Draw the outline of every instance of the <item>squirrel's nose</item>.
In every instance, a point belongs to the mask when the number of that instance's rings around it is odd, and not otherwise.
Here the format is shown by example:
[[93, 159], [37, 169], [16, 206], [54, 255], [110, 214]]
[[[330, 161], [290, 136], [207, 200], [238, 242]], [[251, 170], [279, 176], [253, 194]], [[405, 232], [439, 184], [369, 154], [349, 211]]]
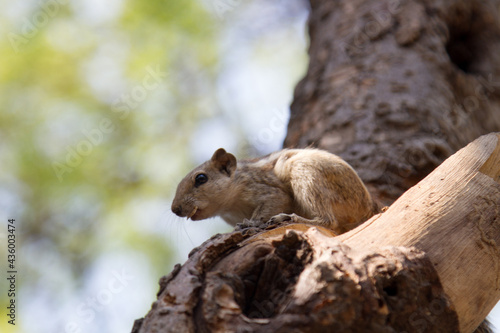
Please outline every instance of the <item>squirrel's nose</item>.
[[172, 206], [172, 212], [176, 214], [178, 216], [183, 217], [181, 216], [182, 214], [182, 206], [180, 205], [176, 206]]

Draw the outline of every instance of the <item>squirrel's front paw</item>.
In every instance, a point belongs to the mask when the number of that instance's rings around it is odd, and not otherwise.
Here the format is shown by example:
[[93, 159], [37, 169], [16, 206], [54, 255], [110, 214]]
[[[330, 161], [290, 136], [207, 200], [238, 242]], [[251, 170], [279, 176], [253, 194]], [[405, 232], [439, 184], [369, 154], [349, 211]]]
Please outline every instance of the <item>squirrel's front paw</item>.
[[236, 224], [235, 229], [237, 231], [244, 229], [255, 227], [259, 227], [262, 223], [262, 222], [250, 219], [245, 219], [240, 223]]
[[271, 218], [268, 223], [271, 224], [280, 224], [285, 222], [288, 223], [293, 223], [297, 221], [297, 217], [299, 217], [295, 214], [288, 214], [282, 213], [271, 217]]

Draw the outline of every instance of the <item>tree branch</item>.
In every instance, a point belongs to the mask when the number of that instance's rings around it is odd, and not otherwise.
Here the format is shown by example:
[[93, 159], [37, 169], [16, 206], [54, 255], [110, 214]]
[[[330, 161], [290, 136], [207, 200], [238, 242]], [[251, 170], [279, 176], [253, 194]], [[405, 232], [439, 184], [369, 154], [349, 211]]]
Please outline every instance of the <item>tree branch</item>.
[[498, 247], [500, 243], [500, 134], [489, 134], [479, 138], [452, 156], [422, 181], [408, 191], [393, 204], [386, 213], [337, 238], [351, 247], [412, 246], [425, 252], [436, 268], [445, 291], [454, 305], [460, 320], [461, 331], [466, 332], [472, 331], [486, 316], [500, 299], [500, 253]]

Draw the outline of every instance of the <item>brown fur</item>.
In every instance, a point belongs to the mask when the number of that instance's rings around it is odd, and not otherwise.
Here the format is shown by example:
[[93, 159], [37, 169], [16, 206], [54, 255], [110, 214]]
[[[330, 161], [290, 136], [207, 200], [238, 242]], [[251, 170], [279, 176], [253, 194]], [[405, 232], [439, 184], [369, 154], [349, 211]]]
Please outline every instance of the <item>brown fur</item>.
[[[339, 157], [328, 152], [315, 149], [285, 149], [258, 159], [237, 161], [235, 157], [221, 148], [215, 152], [211, 159], [191, 171], [179, 184], [172, 206], [172, 211], [180, 216], [198, 220], [220, 215], [225, 221], [233, 226], [246, 220], [247, 224], [258, 225], [268, 222], [275, 223], [287, 220], [302, 223], [320, 224], [339, 234], [355, 227], [377, 212], [376, 207], [363, 183], [354, 170]], [[196, 177], [201, 174], [206, 175], [207, 181], [202, 184], [196, 184]]]

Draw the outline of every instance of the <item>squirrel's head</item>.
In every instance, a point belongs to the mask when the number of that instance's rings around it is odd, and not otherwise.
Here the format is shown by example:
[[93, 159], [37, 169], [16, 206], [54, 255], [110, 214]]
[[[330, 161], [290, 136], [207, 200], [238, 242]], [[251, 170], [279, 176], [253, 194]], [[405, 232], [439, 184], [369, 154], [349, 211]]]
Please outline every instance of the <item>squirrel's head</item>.
[[235, 156], [220, 148], [213, 154], [212, 158], [194, 169], [184, 177], [177, 187], [176, 194], [171, 207], [172, 210], [177, 216], [190, 218], [193, 220], [200, 220], [212, 217], [218, 215], [228, 201], [230, 195], [229, 191], [237, 164]]

